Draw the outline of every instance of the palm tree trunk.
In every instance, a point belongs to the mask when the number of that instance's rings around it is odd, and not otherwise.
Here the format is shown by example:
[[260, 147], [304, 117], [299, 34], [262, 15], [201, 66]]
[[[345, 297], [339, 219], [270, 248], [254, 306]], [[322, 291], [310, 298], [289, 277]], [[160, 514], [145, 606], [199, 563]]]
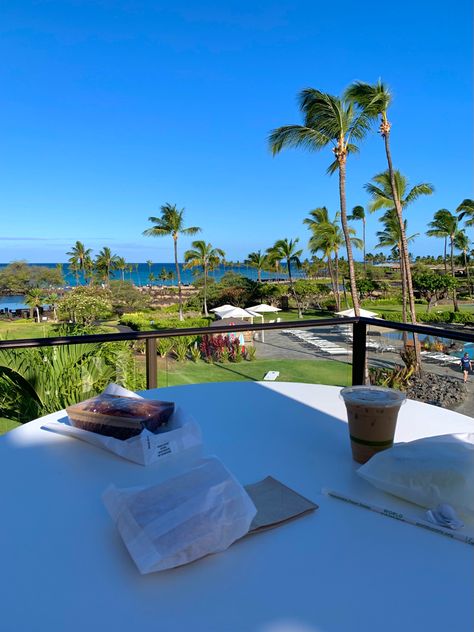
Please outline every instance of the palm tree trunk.
[[125, 279], [125, 273], [124, 269], [121, 269], [122, 280], [124, 283]]
[[258, 267], [257, 270], [257, 275], [258, 281], [260, 284], [261, 280], [261, 272], [262, 272], [260, 267]]
[[298, 318], [302, 318], [302, 312], [300, 303], [298, 299], [296, 291], [295, 292], [291, 271], [291, 264], [289, 259], [288, 258], [287, 263], [288, 273], [291, 290], [297, 305], [298, 314]]
[[182, 294], [181, 279], [180, 270], [178, 262], [177, 243], [177, 236], [173, 237], [174, 243], [174, 253], [176, 273], [178, 286], [178, 291], [179, 313], [179, 320], [182, 321], [184, 320], [182, 306]]
[[348, 261], [350, 285], [351, 285], [351, 293], [355, 316], [360, 316], [360, 308], [356, 285], [356, 281], [352, 249], [352, 245], [350, 240], [349, 229], [347, 221], [346, 194], [345, 186], [346, 182], [346, 171], [345, 156], [339, 161], [339, 186], [341, 213], [341, 223], [344, 235], [346, 246]]
[[447, 236], [445, 236], [444, 243], [444, 264], [445, 274], [447, 274]]
[[331, 282], [334, 297], [335, 297], [337, 311], [341, 310], [340, 309], [340, 299], [334, 278], [330, 254], [329, 252], [328, 254], [327, 260], [328, 264], [328, 272]]
[[204, 302], [203, 300], [204, 312], [205, 316], [208, 316], [207, 301], [207, 266], [205, 265], [203, 266], [204, 276]]
[[336, 301], [337, 311], [340, 311], [340, 300], [339, 279], [339, 262], [338, 253], [336, 250], [335, 255], [335, 285]]
[[363, 260], [364, 274], [366, 278], [367, 276], [366, 255], [366, 222], [365, 217], [362, 218], [363, 224]]
[[[391, 187], [395, 207], [400, 228], [401, 244], [401, 255], [404, 261], [405, 275], [406, 280], [410, 314], [412, 323], [416, 324], [416, 313], [414, 297], [411, 270], [408, 249], [408, 245], [404, 228], [401, 203], [397, 192], [392, 161], [389, 140], [389, 131], [383, 134]], [[417, 335], [413, 334], [415, 354], [415, 371], [418, 372], [421, 370], [421, 360], [420, 349]]]
[[[455, 280], [454, 261], [454, 237], [451, 233], [450, 240], [450, 251], [451, 269], [451, 273], [454, 281]], [[459, 312], [459, 308], [457, 298], [456, 287], [453, 287], [453, 291], [452, 295], [453, 301], [453, 307], [455, 312]]]
[[[401, 246], [400, 241], [398, 245], [399, 250], [400, 260], [399, 258], [401, 278], [402, 290], [402, 318], [403, 322], [407, 322], [407, 291], [406, 276], [404, 264], [403, 259], [401, 255]], [[408, 338], [406, 330], [402, 334], [403, 344], [406, 348]]]
[[468, 283], [469, 297], [472, 298], [472, 292], [470, 276], [468, 263], [467, 260], [466, 250], [463, 250], [464, 262], [466, 273], [467, 281]]

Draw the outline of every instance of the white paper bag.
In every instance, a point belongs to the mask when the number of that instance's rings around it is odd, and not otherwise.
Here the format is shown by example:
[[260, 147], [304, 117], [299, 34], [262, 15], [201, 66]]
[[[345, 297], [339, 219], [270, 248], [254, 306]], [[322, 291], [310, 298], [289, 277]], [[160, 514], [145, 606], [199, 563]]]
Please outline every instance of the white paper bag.
[[236, 540], [246, 535], [256, 512], [255, 506], [243, 487], [216, 457], [210, 457], [199, 461], [185, 472], [153, 487], [121, 489], [111, 486], [104, 492], [103, 501], [109, 513], [114, 521], [129, 552], [142, 574], [168, 569], [191, 562], [209, 554], [225, 550]]
[[[77, 438], [102, 448], [141, 465], [148, 465], [162, 459], [202, 444], [202, 437], [200, 427], [191, 415], [176, 405], [174, 412], [170, 418], [167, 431], [155, 434], [145, 429], [137, 436], [124, 440], [88, 431], [72, 426], [67, 415], [62, 419], [45, 423], [42, 428], [61, 434]], [[105, 389], [104, 394], [140, 398], [142, 397], [115, 384], [111, 384]]]
[[441, 503], [449, 503], [468, 520], [474, 521], [474, 433], [450, 434], [424, 438], [410, 442], [396, 444], [391, 448], [378, 453], [356, 471], [359, 475], [377, 488], [429, 509]]

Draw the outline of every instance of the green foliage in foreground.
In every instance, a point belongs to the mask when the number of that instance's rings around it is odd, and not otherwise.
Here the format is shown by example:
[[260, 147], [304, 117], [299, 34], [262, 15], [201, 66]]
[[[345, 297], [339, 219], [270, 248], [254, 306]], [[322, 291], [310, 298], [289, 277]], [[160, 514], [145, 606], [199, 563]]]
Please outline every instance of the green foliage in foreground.
[[109, 382], [113, 381], [132, 389], [144, 388], [145, 382], [143, 374], [136, 369], [130, 346], [126, 343], [109, 343], [105, 344], [85, 344], [17, 350], [0, 350], [0, 416], [18, 422], [24, 422], [61, 409], [99, 393]]

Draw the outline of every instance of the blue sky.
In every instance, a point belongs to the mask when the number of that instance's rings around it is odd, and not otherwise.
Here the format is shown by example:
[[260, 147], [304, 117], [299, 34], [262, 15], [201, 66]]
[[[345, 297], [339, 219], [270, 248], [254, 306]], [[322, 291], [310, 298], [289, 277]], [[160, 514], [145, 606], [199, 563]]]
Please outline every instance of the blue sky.
[[[457, 0], [450, 12], [440, 0], [400, 0], [391, 6], [372, 1], [327, 3], [312, 1], [167, 2], [153, 1], [24, 0], [2, 4], [0, 11], [0, 135], [2, 149], [0, 153], [0, 262], [22, 257], [30, 261], [66, 261], [65, 253], [77, 238], [96, 251], [106, 244], [129, 261], [172, 261], [171, 240], [141, 237], [149, 215], [158, 215], [160, 205], [168, 201], [186, 209], [186, 223], [203, 227], [202, 238], [225, 250], [229, 259], [242, 259], [252, 250], [268, 248], [278, 238], [298, 236], [306, 248], [308, 234], [301, 221], [313, 207], [326, 205], [333, 214], [338, 208], [337, 176], [330, 177], [324, 172], [331, 159], [330, 149], [315, 154], [289, 150], [272, 159], [265, 141], [271, 128], [301, 121], [295, 97], [307, 85], [338, 95], [355, 78], [373, 83], [380, 75], [394, 90], [392, 144], [395, 165], [414, 183], [428, 181], [436, 187], [435, 194], [414, 204], [407, 212], [410, 232], [424, 233], [434, 211], [443, 207], [453, 210], [465, 197], [472, 197], [472, 0]], [[347, 193], [349, 207], [368, 202], [362, 186], [385, 167], [382, 142], [375, 133], [362, 143], [360, 155], [349, 160]], [[415, 254], [441, 252], [441, 241], [420, 237], [411, 248]], [[367, 250], [374, 251], [377, 215], [369, 217]], [[190, 241], [182, 239], [182, 251]]]

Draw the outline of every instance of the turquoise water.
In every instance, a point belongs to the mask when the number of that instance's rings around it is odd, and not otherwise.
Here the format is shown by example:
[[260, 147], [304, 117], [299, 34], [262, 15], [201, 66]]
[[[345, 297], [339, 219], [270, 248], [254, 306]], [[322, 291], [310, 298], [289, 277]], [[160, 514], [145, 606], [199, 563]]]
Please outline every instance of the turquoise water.
[[[151, 284], [159, 286], [177, 284], [175, 263], [153, 263], [150, 267], [145, 263], [137, 263], [131, 272], [125, 271], [123, 279], [139, 286], [150, 285], [150, 275], [154, 276]], [[228, 272], [233, 272], [257, 281], [257, 270], [248, 266], [242, 265], [240, 266], [220, 266], [208, 274], [210, 278], [218, 281]], [[0, 309], [6, 309], [13, 310], [26, 308], [22, 296], [0, 297]], [[63, 264], [63, 273], [66, 287], [76, 287], [76, 277], [69, 269], [68, 264]], [[192, 284], [195, 278], [193, 270], [184, 269], [180, 263], [181, 280], [183, 284]], [[286, 279], [287, 275], [283, 272], [279, 272], [278, 275], [262, 271], [261, 277], [265, 280]], [[173, 279], [164, 282], [158, 278], [163, 269], [174, 274]], [[30, 265], [38, 265], [54, 269], [58, 265], [54, 263], [33, 263]], [[116, 271], [111, 275], [111, 279], [122, 280], [122, 271]], [[86, 283], [81, 273], [77, 279], [81, 285]], [[301, 274], [292, 270], [294, 278], [298, 278]], [[0, 270], [5, 268], [7, 264], [0, 264]], [[198, 269], [198, 276], [202, 275], [202, 270]]]
[[[136, 285], [141, 286], [147, 286], [150, 282], [150, 274], [154, 275], [153, 285], [173, 285], [177, 284], [175, 263], [153, 263], [150, 268], [146, 263], [137, 263], [131, 272], [125, 271], [123, 276], [124, 280], [131, 281]], [[253, 280], [257, 280], [257, 270], [248, 266], [243, 265], [237, 266], [223, 266], [221, 265], [209, 273], [210, 278], [219, 281], [226, 272], [233, 272], [247, 277]], [[193, 270], [188, 270], [183, 268], [183, 264], [179, 264], [180, 268], [181, 280], [183, 284], [192, 284], [195, 278], [195, 274]], [[63, 274], [66, 285], [72, 287], [76, 285], [76, 280], [75, 276], [69, 269], [68, 264], [63, 264]], [[282, 271], [277, 274], [262, 272], [262, 279], [269, 280], [278, 278], [281, 279], [286, 279], [287, 275]], [[163, 269], [174, 274], [173, 279], [164, 282], [158, 278]], [[30, 265], [38, 265], [50, 268], [56, 268], [57, 263], [33, 263]], [[114, 271], [111, 276], [112, 279], [118, 280], [122, 279], [122, 271]], [[292, 274], [296, 279], [302, 274], [292, 270]], [[79, 283], [84, 285], [84, 279], [81, 273], [79, 276]], [[197, 276], [202, 276], [202, 270], [197, 268], [198, 272]], [[6, 267], [7, 264], [0, 264], [0, 270]]]

